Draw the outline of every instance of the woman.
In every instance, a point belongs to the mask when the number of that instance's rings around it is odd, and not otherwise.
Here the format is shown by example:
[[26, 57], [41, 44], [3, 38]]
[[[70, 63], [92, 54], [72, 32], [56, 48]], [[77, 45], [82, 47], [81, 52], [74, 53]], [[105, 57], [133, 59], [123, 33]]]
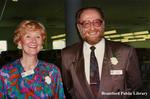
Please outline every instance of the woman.
[[29, 99], [33, 98], [38, 99], [48, 99], [46, 98], [55, 99], [63, 99], [65, 98], [62, 81], [60, 72], [58, 68], [53, 64], [47, 63], [43, 61], [39, 60], [37, 56], [40, 50], [43, 48], [42, 45], [44, 42], [46, 35], [45, 29], [43, 25], [40, 23], [36, 21], [32, 20], [26, 20], [22, 22], [21, 22], [19, 26], [17, 28], [15, 32], [14, 39], [14, 43], [18, 45], [18, 48], [22, 50], [22, 57], [9, 64], [3, 66], [1, 70], [0, 71], [0, 98], [6, 98]]

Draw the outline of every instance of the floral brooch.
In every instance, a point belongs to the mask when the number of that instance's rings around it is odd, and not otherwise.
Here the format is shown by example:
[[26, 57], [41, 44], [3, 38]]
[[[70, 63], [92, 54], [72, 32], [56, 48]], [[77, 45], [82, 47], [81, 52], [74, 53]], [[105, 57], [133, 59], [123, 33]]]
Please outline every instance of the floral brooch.
[[112, 57], [111, 59], [110, 57], [111, 62], [113, 65], [117, 65], [118, 61], [116, 57]]
[[117, 65], [118, 63], [118, 58], [117, 60], [116, 55], [112, 50], [112, 57], [110, 58], [112, 65]]
[[48, 76], [45, 77], [45, 82], [48, 84], [52, 83], [51, 82], [51, 78]]

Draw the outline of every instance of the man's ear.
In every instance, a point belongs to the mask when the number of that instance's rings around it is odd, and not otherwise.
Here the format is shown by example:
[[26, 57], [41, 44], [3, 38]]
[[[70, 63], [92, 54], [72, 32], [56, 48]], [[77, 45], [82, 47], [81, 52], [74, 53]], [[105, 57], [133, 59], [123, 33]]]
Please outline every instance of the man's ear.
[[80, 33], [82, 32], [82, 29], [80, 24], [77, 24], [77, 28]]

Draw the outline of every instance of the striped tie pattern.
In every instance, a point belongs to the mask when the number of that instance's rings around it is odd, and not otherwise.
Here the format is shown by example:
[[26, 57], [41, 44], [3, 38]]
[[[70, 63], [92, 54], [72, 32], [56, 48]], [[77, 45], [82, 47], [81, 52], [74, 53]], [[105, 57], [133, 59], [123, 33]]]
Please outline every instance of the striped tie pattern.
[[95, 54], [94, 49], [95, 51], [95, 47], [93, 46], [91, 46], [90, 49], [91, 49], [90, 60], [90, 86], [92, 91], [95, 96], [97, 96], [97, 95], [99, 88], [100, 81], [99, 74], [98, 64]]

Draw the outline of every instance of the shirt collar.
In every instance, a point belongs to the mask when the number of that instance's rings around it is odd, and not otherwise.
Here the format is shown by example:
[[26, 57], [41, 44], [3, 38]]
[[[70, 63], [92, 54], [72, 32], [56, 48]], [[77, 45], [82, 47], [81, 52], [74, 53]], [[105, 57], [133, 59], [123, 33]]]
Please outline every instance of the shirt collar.
[[84, 42], [84, 46], [86, 49], [90, 49], [91, 46], [95, 46], [97, 50], [98, 49], [101, 48], [105, 43], [104, 37], [103, 39], [102, 37], [101, 41], [100, 41], [96, 44], [95, 45], [91, 45], [85, 41]]

